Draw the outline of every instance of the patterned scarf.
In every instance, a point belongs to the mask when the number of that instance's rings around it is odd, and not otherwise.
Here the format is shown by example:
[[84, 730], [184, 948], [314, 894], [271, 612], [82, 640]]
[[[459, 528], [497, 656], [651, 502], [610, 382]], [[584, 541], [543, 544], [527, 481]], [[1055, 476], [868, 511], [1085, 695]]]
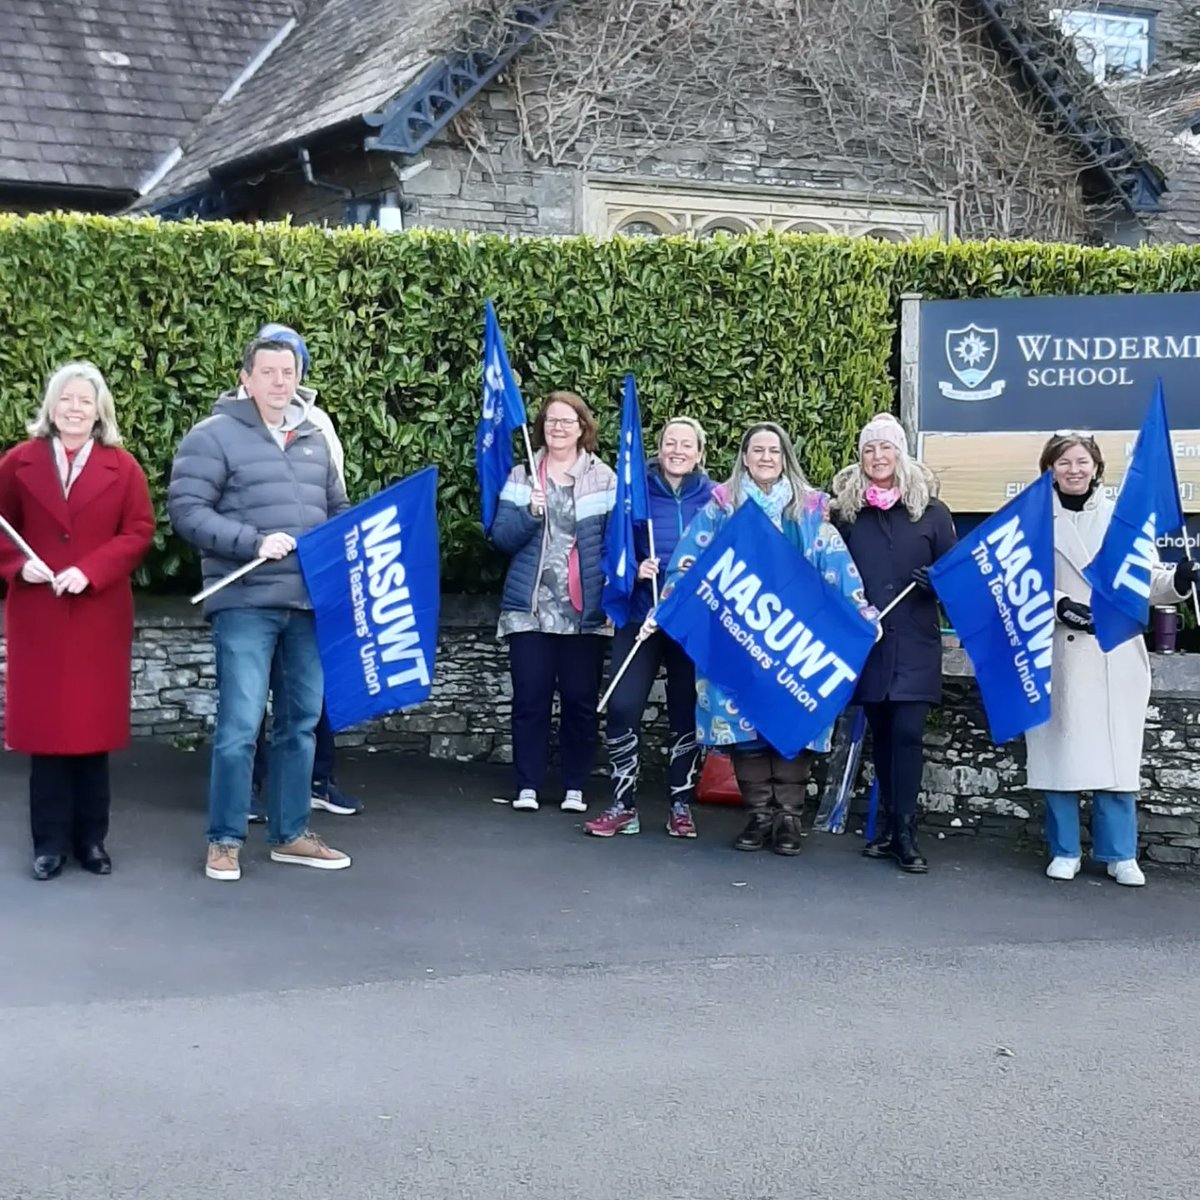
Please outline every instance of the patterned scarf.
[[58, 437], [53, 437], [52, 444], [54, 457], [65, 498], [68, 494], [84, 468], [94, 445], [94, 439], [89, 438], [74, 456], [73, 460], [69, 460], [65, 448]]
[[900, 499], [901, 493], [898, 487], [882, 489], [872, 485], [866, 489], [865, 499], [868, 505], [885, 511], [893, 507]]
[[784, 511], [792, 500], [794, 495], [791, 483], [786, 477], [781, 477], [769, 492], [764, 493], [752, 479], [747, 478], [743, 485], [746, 496], [757, 504], [769, 518], [777, 529], [781, 530]]

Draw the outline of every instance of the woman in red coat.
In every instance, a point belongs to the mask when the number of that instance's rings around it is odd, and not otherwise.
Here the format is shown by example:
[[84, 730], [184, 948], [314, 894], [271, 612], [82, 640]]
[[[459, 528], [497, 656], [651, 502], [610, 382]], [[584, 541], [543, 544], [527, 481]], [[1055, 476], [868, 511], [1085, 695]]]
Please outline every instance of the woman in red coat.
[[31, 755], [30, 804], [35, 879], [50, 879], [60, 873], [70, 852], [93, 874], [109, 874], [112, 862], [105, 849], [110, 804], [108, 753], [128, 744], [133, 604], [130, 577], [151, 545], [155, 524], [146, 479], [136, 460], [120, 447], [112, 397], [99, 371], [89, 363], [69, 363], [51, 377], [29, 441], [16, 446], [0, 460], [0, 512], [36, 556], [30, 559], [6, 534], [0, 534], [0, 573], [6, 581], [5, 632], [7, 643], [5, 742], [9, 749]]

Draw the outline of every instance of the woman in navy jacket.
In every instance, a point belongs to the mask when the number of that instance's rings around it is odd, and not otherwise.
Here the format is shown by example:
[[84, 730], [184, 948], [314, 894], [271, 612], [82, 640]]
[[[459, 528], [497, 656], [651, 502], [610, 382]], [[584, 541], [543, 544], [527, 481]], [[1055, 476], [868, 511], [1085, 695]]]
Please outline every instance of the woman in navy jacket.
[[[640, 763], [640, 727], [649, 694], [660, 667], [665, 664], [670, 749], [669, 780], [671, 805], [666, 828], [672, 837], [695, 838], [696, 832], [691, 814], [698, 750], [695, 726], [695, 677], [693, 664], [681, 647], [658, 629], [643, 644], [609, 700], [606, 735], [614, 803], [600, 817], [585, 824], [585, 832], [600, 837], [641, 832], [636, 795]], [[615, 633], [610, 660], [615, 671], [625, 659], [653, 602], [653, 580], [666, 578], [660, 567], [669, 562], [679, 540], [692, 518], [710, 498], [713, 484], [702, 469], [706, 435], [700, 425], [690, 418], [673, 418], [660, 434], [657, 457], [648, 464], [648, 486], [654, 541], [652, 554], [647, 529], [637, 526], [638, 581], [632, 599], [629, 621]]]
[[923, 732], [928, 711], [942, 696], [942, 651], [936, 599], [928, 580], [928, 567], [957, 542], [950, 510], [936, 497], [937, 481], [928, 469], [909, 458], [905, 433], [896, 419], [886, 414], [874, 418], [859, 434], [859, 461], [843, 469], [833, 480], [834, 517], [861, 574], [869, 602], [882, 611], [912, 582], [918, 586], [883, 619], [883, 636], [871, 652], [858, 683], [854, 702], [863, 705], [870, 726], [882, 818], [878, 835], [863, 851], [870, 858], [894, 858], [903, 871], [923, 874], [928, 868], [916, 841], [917, 801], [923, 770]]

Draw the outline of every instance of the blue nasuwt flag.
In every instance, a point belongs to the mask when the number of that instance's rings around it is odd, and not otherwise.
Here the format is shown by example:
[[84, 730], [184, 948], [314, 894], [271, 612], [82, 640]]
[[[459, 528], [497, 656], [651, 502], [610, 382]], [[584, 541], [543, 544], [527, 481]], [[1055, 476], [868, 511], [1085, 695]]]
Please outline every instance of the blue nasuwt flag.
[[297, 539], [297, 552], [313, 607], [324, 679], [327, 712], [334, 731], [419, 703], [429, 698], [434, 671], [439, 612], [439, 555], [436, 510], [437, 469], [430, 466], [393, 485]]
[[832, 724], [848, 702], [875, 639], [876, 624], [864, 618], [842, 594], [830, 587], [804, 556], [772, 523], [756, 504], [746, 503], [734, 514], [659, 605], [655, 614], [658, 625], [683, 647], [704, 676], [733, 696], [743, 716], [779, 753], [792, 758]]
[[1184, 525], [1162, 383], [1159, 378], [1149, 410], [1141, 428], [1101, 548], [1083, 574], [1092, 587], [1091, 604], [1095, 635], [1102, 650], [1106, 652], [1145, 631], [1149, 618], [1152, 567], [1157, 564], [1156, 539]]
[[1055, 624], [1052, 475], [1048, 472], [960, 541], [930, 568], [929, 577], [972, 663], [994, 741], [1000, 745], [1051, 719], [1051, 673]]
[[614, 507], [608, 521], [604, 554], [605, 583], [602, 595], [602, 607], [618, 629], [629, 622], [631, 601], [636, 583], [638, 564], [634, 546], [634, 526], [649, 522], [649, 496], [640, 412], [634, 377], [631, 373], [625, 377], [620, 437], [617, 465], [617, 486]]
[[476, 433], [475, 452], [476, 473], [480, 484], [482, 507], [482, 523], [485, 534], [489, 532], [495, 517], [499, 495], [513, 466], [512, 433], [526, 424], [525, 408], [508, 360], [501, 331], [492, 301], [485, 301], [485, 320], [482, 410]]

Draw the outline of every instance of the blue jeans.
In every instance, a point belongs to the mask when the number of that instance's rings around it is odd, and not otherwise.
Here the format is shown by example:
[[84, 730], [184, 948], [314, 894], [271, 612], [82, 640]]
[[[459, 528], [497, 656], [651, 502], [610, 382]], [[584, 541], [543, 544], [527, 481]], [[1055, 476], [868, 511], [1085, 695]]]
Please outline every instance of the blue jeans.
[[273, 723], [267, 783], [268, 842], [284, 845], [305, 833], [308, 824], [314, 754], [314, 731], [323, 703], [323, 680], [312, 612], [278, 608], [221, 610], [212, 621], [217, 674], [218, 710], [214, 733], [209, 798], [208, 842], [241, 845], [246, 839], [255, 746], [270, 689], [273, 695]]
[[[312, 783], [313, 793], [327, 794], [330, 785], [334, 780], [334, 772], [336, 745], [334, 736], [326, 711], [323, 706], [315, 732], [315, 748]], [[267, 775], [270, 742], [265, 719], [260, 726], [253, 762], [253, 791], [255, 804], [251, 807], [258, 812], [258, 805], [262, 803], [261, 795]]]
[[[1099, 862], [1112, 863], [1136, 858], [1138, 833], [1135, 794], [1105, 791], [1093, 793], [1091, 829], [1093, 842], [1092, 857]], [[1078, 858], [1082, 856], [1080, 833], [1080, 797], [1077, 792], [1045, 792], [1045, 830], [1052, 857]]]

